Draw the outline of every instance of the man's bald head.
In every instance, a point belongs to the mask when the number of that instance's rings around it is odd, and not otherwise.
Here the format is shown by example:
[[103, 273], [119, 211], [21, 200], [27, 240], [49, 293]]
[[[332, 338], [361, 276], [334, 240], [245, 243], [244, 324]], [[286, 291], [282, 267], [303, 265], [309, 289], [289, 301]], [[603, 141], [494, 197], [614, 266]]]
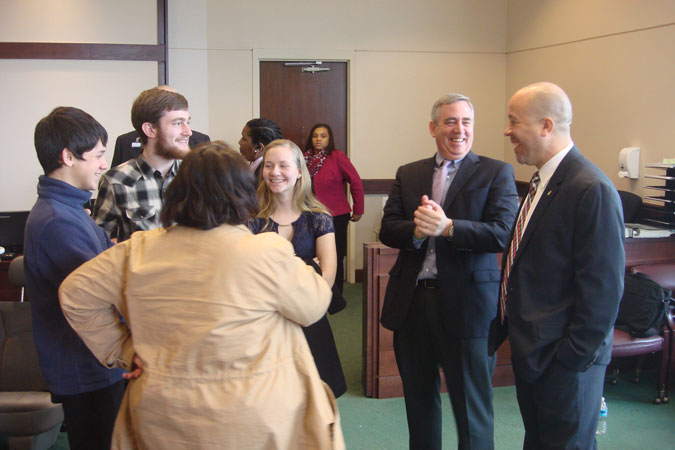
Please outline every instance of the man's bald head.
[[572, 120], [572, 107], [569, 98], [559, 86], [549, 82], [539, 82], [521, 88], [513, 95], [508, 105], [509, 124], [504, 132], [514, 145], [514, 151], [517, 161], [522, 164], [533, 165], [539, 168], [571, 142], [570, 127]]
[[526, 86], [520, 89], [514, 94], [514, 98], [521, 95], [524, 101], [526, 113], [533, 119], [541, 119], [549, 117], [554, 121], [555, 126], [554, 131], [564, 135], [569, 135], [572, 121], [572, 105], [566, 93], [556, 84], [549, 82], [538, 82]]

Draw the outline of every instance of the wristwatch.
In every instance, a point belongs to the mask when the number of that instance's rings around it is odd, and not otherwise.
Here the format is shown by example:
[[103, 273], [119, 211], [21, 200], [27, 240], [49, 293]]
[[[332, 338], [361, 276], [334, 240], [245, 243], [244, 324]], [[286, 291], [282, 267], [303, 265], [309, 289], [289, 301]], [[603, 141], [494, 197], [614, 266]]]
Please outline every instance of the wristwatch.
[[448, 230], [447, 239], [452, 240], [454, 236], [454, 222], [449, 228]]

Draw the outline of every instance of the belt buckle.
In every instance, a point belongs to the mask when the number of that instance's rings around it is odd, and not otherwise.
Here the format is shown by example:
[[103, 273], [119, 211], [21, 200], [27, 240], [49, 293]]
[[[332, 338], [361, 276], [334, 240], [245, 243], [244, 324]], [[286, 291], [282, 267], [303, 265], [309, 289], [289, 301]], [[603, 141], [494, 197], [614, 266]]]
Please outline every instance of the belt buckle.
[[426, 289], [436, 289], [437, 287], [437, 280], [435, 279], [421, 279], [423, 280], [418, 280], [418, 286], [420, 286]]

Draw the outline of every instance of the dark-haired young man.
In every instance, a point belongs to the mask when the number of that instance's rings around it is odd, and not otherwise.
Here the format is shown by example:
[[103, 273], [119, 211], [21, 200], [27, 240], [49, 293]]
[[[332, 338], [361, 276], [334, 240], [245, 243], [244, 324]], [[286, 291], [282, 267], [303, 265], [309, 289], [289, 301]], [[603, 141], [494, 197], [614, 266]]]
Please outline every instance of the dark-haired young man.
[[190, 150], [189, 139], [192, 133], [189, 123], [188, 101], [180, 94], [157, 88], [141, 92], [132, 105], [132, 123], [141, 138], [143, 150], [139, 156], [108, 171], [101, 179], [93, 213], [94, 220], [119, 242], [127, 240], [134, 231], [155, 229], [160, 226], [159, 215], [162, 207], [164, 191], [176, 175], [180, 162]]
[[54, 401], [63, 403], [70, 449], [109, 449], [114, 422], [124, 393], [123, 369], [107, 369], [97, 360], [66, 321], [59, 304], [58, 289], [64, 279], [77, 267], [113, 245], [106, 232], [96, 225], [82, 207], [88, 201], [102, 173], [108, 168], [105, 156], [107, 132], [93, 117], [80, 109], [69, 107], [58, 107], [36, 125], [34, 139], [37, 156], [45, 174], [38, 181], [38, 198], [27, 220], [24, 246], [26, 286], [31, 305], [34, 336], [41, 368]]

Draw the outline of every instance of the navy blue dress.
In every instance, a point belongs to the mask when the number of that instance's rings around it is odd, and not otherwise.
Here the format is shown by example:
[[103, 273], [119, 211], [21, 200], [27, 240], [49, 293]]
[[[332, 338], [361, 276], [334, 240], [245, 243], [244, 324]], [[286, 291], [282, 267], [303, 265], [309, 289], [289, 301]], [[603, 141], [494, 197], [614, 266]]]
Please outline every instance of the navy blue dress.
[[[338, 397], [346, 391], [346, 382], [337, 351], [332, 330], [325, 314], [319, 321], [303, 329], [321, 379], [330, 386], [335, 396]], [[306, 261], [311, 261], [316, 255], [316, 239], [325, 234], [335, 232], [331, 215], [321, 213], [303, 212], [296, 221], [292, 223], [293, 232], [291, 241], [297, 256]], [[248, 228], [255, 234], [266, 232], [278, 232], [279, 225], [270, 219], [269, 223], [264, 218], [255, 218], [247, 223]]]

